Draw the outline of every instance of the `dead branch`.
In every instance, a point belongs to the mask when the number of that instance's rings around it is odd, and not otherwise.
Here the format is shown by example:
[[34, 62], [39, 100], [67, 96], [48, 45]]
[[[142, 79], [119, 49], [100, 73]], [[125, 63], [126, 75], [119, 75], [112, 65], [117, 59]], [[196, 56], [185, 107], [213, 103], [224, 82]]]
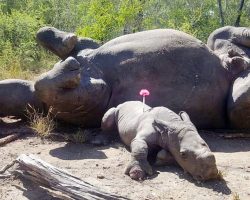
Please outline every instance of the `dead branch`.
[[0, 146], [2, 146], [15, 140], [19, 138], [22, 134], [18, 133], [14, 133], [12, 134], [0, 139]]
[[[93, 199], [103, 200], [106, 199], [110, 200], [129, 199], [124, 197], [112, 194], [105, 192], [94, 186], [76, 177], [61, 169], [55, 167], [37, 158], [33, 155], [28, 155], [22, 154], [15, 160], [18, 164], [17, 169], [13, 172], [35, 183], [47, 188], [61, 192], [61, 193], [70, 197], [74, 199], [88, 199], [86, 200]], [[10, 165], [4, 168], [6, 172]]]
[[33, 133], [33, 130], [31, 128], [27, 127], [21, 127], [13, 129], [9, 130], [5, 130], [5, 131], [0, 130], [0, 136], [6, 136], [2, 138], [0, 140], [0, 146], [2, 146], [13, 141], [17, 139], [23, 135]]
[[11, 175], [11, 173], [7, 172], [5, 175], [4, 173], [16, 163], [16, 160], [13, 161], [4, 167], [0, 170], [0, 178], [9, 178]]

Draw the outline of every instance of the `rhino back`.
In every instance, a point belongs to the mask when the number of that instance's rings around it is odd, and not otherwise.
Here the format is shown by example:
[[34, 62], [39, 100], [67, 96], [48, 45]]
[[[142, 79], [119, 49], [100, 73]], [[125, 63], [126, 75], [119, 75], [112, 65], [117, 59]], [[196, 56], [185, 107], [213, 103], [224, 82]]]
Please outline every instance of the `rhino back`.
[[116, 118], [116, 122], [118, 130], [120, 137], [125, 144], [129, 146], [131, 142], [134, 138], [136, 136], [138, 127], [141, 121], [140, 119], [143, 114], [143, 108], [146, 112], [147, 111], [151, 109], [151, 107], [142, 104], [142, 102], [136, 101], [129, 101], [122, 104], [121, 104], [117, 107]]
[[229, 81], [226, 70], [222, 67], [219, 58], [212, 53], [207, 46], [200, 41], [189, 35], [179, 31], [168, 29], [160, 29], [156, 30], [148, 31], [122, 36], [107, 43], [92, 52], [88, 60], [103, 71], [105, 80], [109, 83], [112, 89], [112, 95], [109, 103], [109, 107], [116, 106], [123, 102], [131, 100], [140, 100], [138, 93], [140, 89], [145, 88], [149, 89], [152, 94], [146, 98], [146, 103], [151, 106], [162, 106], [167, 107], [176, 112], [183, 110], [188, 112], [196, 126], [202, 128], [225, 127], [226, 99], [229, 85]]
[[166, 122], [172, 123], [176, 123], [183, 122], [180, 117], [180, 116], [176, 114], [176, 113], [169, 109], [165, 107], [161, 107], [163, 106], [159, 107], [154, 107], [150, 112], [152, 116], [153, 114], [154, 118], [159, 119]]

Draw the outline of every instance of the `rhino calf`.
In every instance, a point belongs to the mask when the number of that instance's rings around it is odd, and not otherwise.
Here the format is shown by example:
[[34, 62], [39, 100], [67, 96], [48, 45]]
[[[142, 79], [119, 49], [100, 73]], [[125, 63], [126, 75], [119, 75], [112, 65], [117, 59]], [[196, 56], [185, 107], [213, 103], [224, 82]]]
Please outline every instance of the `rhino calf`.
[[200, 137], [195, 127], [186, 112], [182, 112], [178, 115], [172, 111], [165, 107], [156, 107], [152, 108], [137, 101], [129, 101], [112, 108], [106, 112], [102, 120], [102, 128], [103, 132], [118, 131], [121, 139], [125, 144], [131, 148], [131, 160], [126, 169], [125, 173], [127, 174], [133, 179], [139, 180], [144, 178], [146, 174], [151, 175], [153, 174], [152, 168], [147, 160], [148, 152], [152, 148], [159, 147], [163, 149], [157, 154], [157, 159], [163, 159], [171, 161], [171, 155], [181, 167], [192, 175], [195, 180], [204, 180], [216, 178], [218, 174], [215, 157], [204, 140]]

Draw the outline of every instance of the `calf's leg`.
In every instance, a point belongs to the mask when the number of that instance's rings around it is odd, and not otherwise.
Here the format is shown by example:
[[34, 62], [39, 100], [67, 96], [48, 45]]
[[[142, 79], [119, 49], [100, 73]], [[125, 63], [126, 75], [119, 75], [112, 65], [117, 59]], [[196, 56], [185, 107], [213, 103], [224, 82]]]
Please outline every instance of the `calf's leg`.
[[138, 180], [142, 180], [146, 175], [146, 174], [151, 175], [153, 174], [153, 172], [152, 168], [147, 160], [148, 152], [148, 146], [145, 140], [138, 138], [134, 138], [131, 143], [131, 160], [127, 167], [125, 171], [125, 174], [129, 175], [132, 179]]
[[164, 166], [169, 165], [177, 163], [176, 162], [174, 158], [170, 152], [164, 149], [160, 150], [157, 154], [155, 164], [157, 166]]

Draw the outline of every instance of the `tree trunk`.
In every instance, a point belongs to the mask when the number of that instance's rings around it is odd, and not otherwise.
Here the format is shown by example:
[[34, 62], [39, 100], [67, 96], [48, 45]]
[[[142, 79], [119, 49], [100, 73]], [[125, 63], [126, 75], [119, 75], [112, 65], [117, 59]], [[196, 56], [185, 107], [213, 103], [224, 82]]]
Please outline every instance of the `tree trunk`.
[[224, 18], [223, 13], [221, 0], [217, 0], [219, 9], [220, 20], [221, 26], [224, 26]]
[[61, 169], [55, 167], [37, 158], [33, 155], [28, 155], [22, 154], [16, 159], [16, 163], [18, 163], [18, 168], [14, 172], [29, 180], [47, 188], [58, 191], [74, 199], [96, 199], [101, 200], [105, 199], [112, 200], [119, 200], [129, 199], [120, 196], [111, 194], [100, 190], [96, 187], [66, 172]]
[[235, 24], [236, 27], [240, 26], [240, 20], [242, 12], [242, 11], [244, 4], [244, 0], [241, 0], [240, 2], [240, 6], [239, 6], [237, 18]]

